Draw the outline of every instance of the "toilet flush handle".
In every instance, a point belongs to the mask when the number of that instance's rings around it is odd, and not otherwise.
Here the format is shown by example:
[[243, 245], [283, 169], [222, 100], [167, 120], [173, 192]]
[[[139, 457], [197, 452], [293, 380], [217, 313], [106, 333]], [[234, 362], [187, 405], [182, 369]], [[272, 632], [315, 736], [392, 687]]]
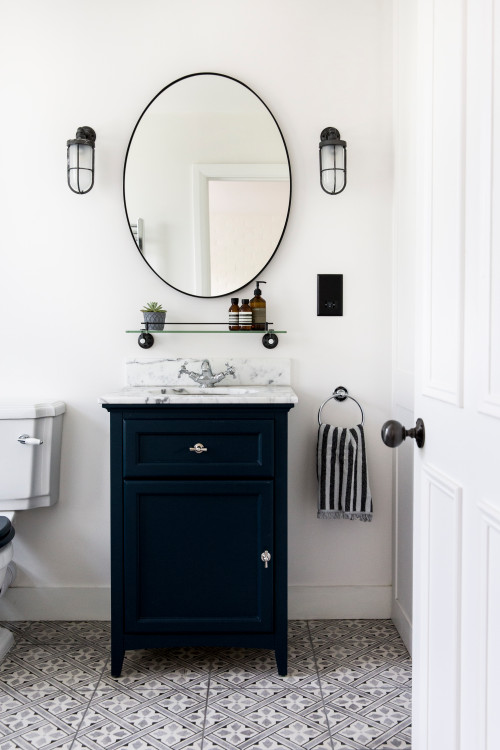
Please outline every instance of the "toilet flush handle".
[[18, 442], [22, 444], [35, 445], [41, 445], [43, 442], [43, 440], [37, 438], [31, 437], [27, 434], [23, 434], [18, 438]]

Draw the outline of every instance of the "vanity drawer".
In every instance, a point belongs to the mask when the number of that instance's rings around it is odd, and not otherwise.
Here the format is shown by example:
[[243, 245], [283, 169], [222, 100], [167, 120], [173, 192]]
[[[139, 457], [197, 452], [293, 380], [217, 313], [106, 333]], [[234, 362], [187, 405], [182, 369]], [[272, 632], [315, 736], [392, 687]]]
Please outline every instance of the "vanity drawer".
[[124, 456], [125, 476], [132, 477], [229, 476], [268, 477], [273, 476], [274, 464], [274, 420], [198, 419], [175, 419], [161, 420], [139, 419], [124, 419]]

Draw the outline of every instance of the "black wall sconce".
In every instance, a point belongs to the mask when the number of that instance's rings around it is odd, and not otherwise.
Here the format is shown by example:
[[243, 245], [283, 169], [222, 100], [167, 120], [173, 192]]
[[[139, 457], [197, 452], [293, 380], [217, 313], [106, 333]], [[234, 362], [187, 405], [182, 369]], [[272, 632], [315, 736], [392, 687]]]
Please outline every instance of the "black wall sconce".
[[68, 184], [71, 190], [76, 193], [83, 194], [88, 192], [92, 189], [94, 182], [94, 160], [96, 133], [92, 128], [87, 126], [78, 128], [75, 139], [67, 140], [67, 176]]
[[320, 183], [323, 190], [329, 194], [334, 195], [341, 193], [345, 189], [346, 183], [346, 142], [340, 139], [340, 133], [336, 128], [328, 127], [321, 132], [321, 139], [319, 145], [320, 179]]

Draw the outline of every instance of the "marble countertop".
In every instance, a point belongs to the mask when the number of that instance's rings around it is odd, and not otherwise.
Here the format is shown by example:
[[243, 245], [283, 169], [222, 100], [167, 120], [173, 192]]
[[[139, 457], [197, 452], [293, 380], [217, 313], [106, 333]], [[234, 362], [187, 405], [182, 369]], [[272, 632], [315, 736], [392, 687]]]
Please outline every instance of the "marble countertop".
[[137, 386], [127, 387], [115, 392], [105, 394], [99, 398], [99, 403], [106, 404], [215, 404], [255, 404], [298, 403], [298, 397], [289, 385], [217, 385], [212, 388], [202, 388], [198, 386], [170, 386], [161, 387], [155, 386]]
[[214, 374], [224, 371], [230, 366], [234, 372], [212, 387], [204, 388], [194, 382], [192, 377], [186, 373], [186, 368], [196, 374], [201, 372], [202, 365], [208, 358], [183, 358], [143, 357], [145, 358], [127, 360], [125, 364], [127, 387], [115, 392], [105, 394], [98, 399], [103, 404], [258, 404], [297, 403], [298, 399], [290, 385], [291, 363], [289, 359], [211, 357], [209, 361]]

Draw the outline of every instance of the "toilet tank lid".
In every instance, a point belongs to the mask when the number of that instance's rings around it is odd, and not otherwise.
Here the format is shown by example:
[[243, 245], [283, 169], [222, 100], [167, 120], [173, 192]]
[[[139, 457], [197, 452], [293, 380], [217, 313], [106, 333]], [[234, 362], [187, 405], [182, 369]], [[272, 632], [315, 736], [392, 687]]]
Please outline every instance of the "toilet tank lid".
[[56, 416], [65, 412], [66, 406], [64, 402], [60, 401], [33, 403], [26, 401], [9, 401], [0, 401], [0, 419], [17, 419], [30, 418], [49, 417]]

